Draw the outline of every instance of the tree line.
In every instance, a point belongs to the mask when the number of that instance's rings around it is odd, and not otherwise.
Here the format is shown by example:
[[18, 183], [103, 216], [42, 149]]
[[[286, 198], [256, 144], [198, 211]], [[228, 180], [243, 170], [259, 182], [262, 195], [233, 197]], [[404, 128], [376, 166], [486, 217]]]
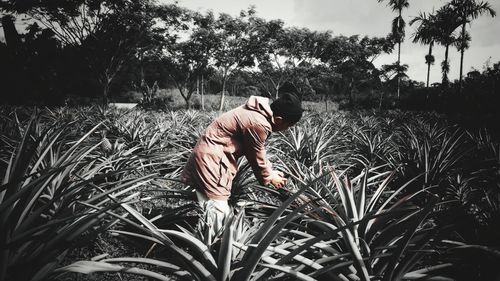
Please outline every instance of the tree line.
[[[128, 90], [142, 93], [144, 102], [151, 102], [158, 88], [176, 88], [189, 108], [194, 93], [204, 94], [207, 88], [220, 95], [220, 110], [227, 94], [259, 93], [275, 99], [280, 91], [293, 91], [303, 99], [344, 101], [346, 106], [355, 106], [365, 102], [369, 108], [409, 104], [415, 100], [421, 100], [422, 106], [431, 107], [446, 103], [450, 99], [471, 99], [462, 79], [463, 57], [471, 39], [466, 26], [484, 13], [495, 17], [495, 12], [488, 3], [474, 0], [452, 0], [433, 13], [422, 13], [408, 23], [417, 26], [412, 37], [414, 42], [429, 45], [429, 52], [425, 56], [429, 74], [434, 58], [432, 54], [434, 44], [443, 45], [446, 56], [440, 67], [443, 75], [442, 83], [431, 85], [413, 81], [405, 74], [409, 66], [400, 62], [401, 44], [404, 40], [406, 23], [402, 13], [410, 4], [408, 0], [390, 0], [387, 5], [397, 13], [387, 37], [349, 36], [333, 36], [330, 31], [320, 32], [298, 27], [286, 27], [282, 20], [266, 20], [258, 17], [253, 6], [235, 16], [223, 13], [216, 15], [212, 12], [196, 12], [174, 4], [159, 4], [152, 0], [121, 1], [117, 0], [58, 0], [24, 1], [8, 0], [0, 3], [5, 42], [0, 44], [1, 73], [0, 82], [6, 97], [5, 102], [16, 103], [63, 103], [68, 96], [100, 97], [105, 104]], [[450, 68], [448, 56], [450, 46], [454, 46], [461, 52], [460, 79], [455, 83], [449, 81], [448, 74]], [[398, 57], [395, 63], [377, 68], [372, 62], [381, 55], [396, 51]], [[499, 79], [489, 75], [496, 69], [491, 67], [478, 75], [486, 79]], [[20, 34], [13, 22], [22, 20], [28, 27]]]

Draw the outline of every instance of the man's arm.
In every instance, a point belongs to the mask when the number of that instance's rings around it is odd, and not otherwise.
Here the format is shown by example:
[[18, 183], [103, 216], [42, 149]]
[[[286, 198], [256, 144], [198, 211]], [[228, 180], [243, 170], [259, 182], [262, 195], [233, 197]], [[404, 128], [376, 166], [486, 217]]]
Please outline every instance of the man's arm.
[[271, 163], [267, 160], [266, 155], [265, 142], [271, 131], [262, 125], [255, 125], [251, 127], [244, 129], [243, 135], [244, 139], [244, 143], [245, 155], [248, 161], [251, 166], [256, 177], [261, 184], [266, 186], [272, 183], [273, 185], [280, 187], [287, 181], [277, 171], [273, 171], [272, 168]]

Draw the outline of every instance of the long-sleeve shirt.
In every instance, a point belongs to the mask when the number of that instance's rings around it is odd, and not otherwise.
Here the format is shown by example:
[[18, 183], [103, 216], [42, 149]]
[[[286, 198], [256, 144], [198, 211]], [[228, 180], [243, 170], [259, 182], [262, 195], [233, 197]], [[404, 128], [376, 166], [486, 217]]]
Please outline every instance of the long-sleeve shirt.
[[211, 199], [227, 200], [231, 193], [232, 182], [237, 170], [237, 159], [244, 155], [250, 164], [258, 181], [264, 185], [269, 184], [273, 172], [270, 163], [266, 157], [265, 141], [272, 131], [273, 114], [267, 98], [251, 96], [246, 103], [217, 117], [204, 131], [193, 150], [189, 159], [184, 168], [181, 179], [186, 183], [205, 193]]

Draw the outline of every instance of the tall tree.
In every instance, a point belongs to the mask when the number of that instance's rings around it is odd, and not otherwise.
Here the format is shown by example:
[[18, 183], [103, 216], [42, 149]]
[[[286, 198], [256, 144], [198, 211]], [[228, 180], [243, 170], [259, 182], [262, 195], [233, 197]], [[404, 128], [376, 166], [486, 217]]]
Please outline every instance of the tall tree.
[[13, 50], [14, 50], [20, 47], [21, 43], [21, 39], [15, 27], [14, 20], [16, 19], [11, 15], [6, 15], [2, 17], [1, 21], [4, 32], [5, 40], [7, 46]]
[[212, 66], [214, 62], [213, 56], [218, 44], [218, 40], [214, 28], [215, 18], [212, 12], [208, 12], [205, 14], [195, 13], [193, 18], [196, 28], [191, 36], [191, 39], [195, 45], [197, 45], [198, 52], [197, 54], [199, 63], [201, 62], [198, 73], [200, 77], [197, 77], [196, 88], [197, 93], [201, 94], [201, 106], [204, 111], [205, 107], [205, 102], [204, 98], [205, 92], [205, 77], [208, 77], [212, 75], [214, 70]]
[[332, 36], [330, 31], [322, 32], [312, 31], [306, 28], [288, 28], [279, 39], [280, 51], [277, 57], [283, 62], [281, 72], [288, 76], [287, 80], [293, 85], [297, 93], [301, 97], [306, 94], [314, 92], [308, 77], [308, 72], [321, 63], [322, 57], [323, 59], [328, 51], [329, 44]]
[[49, 0], [29, 1], [8, 0], [0, 2], [0, 10], [25, 16], [30, 21], [36, 22], [41, 26], [49, 29], [53, 31], [56, 38], [65, 45], [70, 45], [79, 46], [89, 36], [95, 34], [105, 18], [119, 8], [122, 1], [84, 0], [65, 0], [53, 1]]
[[[391, 35], [395, 41], [398, 45], [398, 54], [397, 65], [398, 65], [397, 69], [402, 69], [398, 66], [400, 66], [401, 62], [400, 57], [401, 59], [401, 44], [404, 40], [405, 34], [405, 26], [406, 24], [402, 16], [402, 12], [404, 8], [409, 8], [409, 0], [388, 0], [388, 5], [391, 7], [392, 11], [397, 11], [398, 14], [396, 18], [393, 19], [392, 24], [392, 28]], [[400, 78], [399, 80], [400, 75], [397, 75], [398, 78], [397, 83], [397, 96], [399, 99], [400, 93]], [[376, 0], [379, 2], [383, 2], [385, 0]]]
[[157, 64], [161, 65], [168, 78], [175, 86], [184, 100], [187, 108], [191, 107], [190, 101], [193, 94], [197, 87], [198, 78], [205, 71], [208, 64], [210, 53], [213, 48], [213, 34], [211, 25], [214, 21], [212, 13], [208, 13], [204, 15], [174, 5], [170, 7], [163, 5], [158, 7], [158, 19], [161, 23], [161, 30], [160, 34], [164, 40], [157, 40], [155, 45], [161, 47], [152, 49], [155, 51], [149, 54], [149, 60], [153, 60]]
[[412, 25], [415, 23], [418, 23], [418, 25], [413, 36], [413, 43], [420, 43], [425, 45], [429, 45], [428, 53], [425, 57], [425, 62], [427, 65], [427, 76], [426, 85], [427, 89], [429, 86], [430, 70], [430, 66], [434, 63], [435, 59], [432, 53], [433, 48], [436, 36], [438, 38], [438, 30], [436, 22], [436, 16], [433, 14], [420, 13], [419, 15], [411, 20], [409, 24]]
[[2, 92], [10, 94], [5, 96], [4, 102], [13, 102], [17, 103], [25, 97], [18, 99], [21, 95], [26, 94], [25, 89], [26, 83], [21, 82], [26, 80], [25, 68], [26, 69], [25, 65], [27, 56], [20, 35], [16, 29], [14, 22], [15, 18], [9, 14], [2, 17], [1, 22], [5, 38], [5, 44], [0, 42], [0, 58], [2, 62], [0, 69], [0, 83], [2, 86]]
[[333, 71], [329, 68], [327, 64], [322, 64], [313, 66], [310, 70], [311, 78], [311, 82], [312, 86], [317, 94], [321, 95], [325, 104], [325, 111], [328, 111], [328, 101], [330, 97], [334, 94], [338, 94], [342, 91], [341, 87], [343, 84], [341, 83], [342, 75]]
[[468, 42], [471, 38], [469, 34], [467, 33], [466, 28], [467, 23], [471, 24], [473, 20], [477, 19], [480, 16], [485, 13], [490, 15], [492, 17], [496, 17], [496, 12], [492, 9], [491, 5], [487, 2], [472, 0], [453, 0], [448, 4], [453, 10], [458, 17], [461, 27], [458, 48], [461, 54], [460, 61], [459, 88], [461, 90], [462, 86], [463, 68], [464, 52], [469, 46]]
[[[0, 10], [23, 15], [36, 24], [51, 30], [56, 38], [60, 41], [63, 47], [73, 54], [72, 68], [81, 67], [81, 72], [93, 77], [101, 88], [103, 102], [107, 104], [111, 84], [122, 67], [124, 63], [133, 58], [145, 50], [140, 47], [155, 29], [155, 24], [160, 16], [162, 9], [157, 9], [152, 0], [123, 1], [119, 0], [68, 0], [52, 1], [48, 0], [30, 1], [22, 1], [8, 0], [0, 2]], [[176, 4], [166, 5], [163, 11], [167, 10], [171, 13], [177, 9]], [[79, 60], [80, 64], [78, 65], [75, 60]]]
[[455, 45], [457, 42], [457, 35], [454, 31], [460, 24], [452, 8], [446, 5], [440, 8], [436, 13], [436, 26], [438, 29], [438, 34], [439, 36], [435, 39], [438, 43], [445, 47], [445, 58], [441, 64], [442, 74], [442, 85], [447, 88], [449, 84], [448, 74], [450, 69], [449, 59], [449, 49], [450, 45]]
[[380, 84], [378, 71], [372, 62], [381, 54], [388, 53], [392, 51], [394, 45], [388, 39], [374, 37], [374, 38], [354, 36], [347, 37], [343, 36], [337, 36], [328, 41], [328, 46], [322, 57], [322, 61], [326, 63], [332, 72], [338, 75], [327, 75], [334, 80], [333, 87], [342, 94], [349, 96], [349, 102], [353, 105], [355, 98], [355, 92], [361, 89], [363, 85], [372, 84], [370, 85]]
[[123, 5], [112, 13], [109, 13], [102, 21], [101, 26], [90, 36], [84, 40], [79, 48], [84, 55], [84, 58], [92, 74], [96, 76], [102, 90], [103, 104], [107, 104], [111, 85], [117, 74], [125, 63], [129, 60], [136, 58], [146, 52], [147, 46], [154, 47], [155, 45], [149, 45], [144, 43], [156, 36], [152, 33], [159, 32], [154, 26], [155, 22], [162, 21], [159, 12], [166, 10], [177, 12], [178, 7], [174, 5], [164, 6], [160, 9], [149, 0], [144, 0], [140, 1], [125, 1]]
[[[139, 69], [138, 81], [134, 81], [134, 86], [144, 93], [148, 94], [150, 89], [152, 89], [151, 85], [161, 79], [161, 71], [155, 71], [157, 75], [149, 75], [148, 80], [144, 71], [154, 65], [160, 66], [164, 61], [165, 54], [178, 42], [179, 34], [186, 32], [189, 28], [189, 23], [193, 18], [193, 13], [185, 8], [182, 8], [174, 4], [166, 5], [154, 6], [152, 13], [148, 19], [143, 19], [156, 24], [144, 33], [135, 50], [135, 57], [138, 63]], [[151, 76], [157, 76], [151, 82]]]
[[201, 75], [206, 72], [210, 51], [210, 44], [211, 40], [207, 35], [205, 29], [198, 29], [192, 34], [188, 40], [171, 45], [168, 50], [168, 54], [165, 58], [165, 61], [168, 65], [168, 74], [171, 79], [186, 103], [186, 107], [190, 109], [190, 100], [198, 85], [198, 80]]
[[265, 41], [265, 52], [255, 58], [257, 69], [251, 71], [264, 92], [271, 98], [277, 98], [279, 90], [283, 84], [289, 81], [291, 74], [290, 64], [288, 64], [286, 58], [284, 57], [287, 50], [283, 45], [284, 39], [287, 35], [287, 31], [283, 28], [284, 22], [280, 20], [273, 20], [268, 22], [260, 28], [260, 32], [269, 39]]
[[407, 79], [409, 78], [406, 74], [406, 73], [408, 69], [408, 65], [407, 64], [399, 65], [396, 63], [394, 64], [382, 65], [381, 69], [380, 74], [385, 83], [385, 86], [391, 89], [393, 89], [399, 86], [400, 86], [400, 81]]
[[226, 84], [228, 79], [233, 72], [244, 67], [251, 67], [255, 65], [255, 57], [260, 56], [264, 50], [263, 46], [266, 45], [262, 42], [267, 39], [262, 37], [258, 29], [264, 22], [264, 20], [255, 16], [255, 9], [252, 7], [246, 11], [242, 11], [238, 17], [233, 17], [227, 14], [221, 13], [213, 26], [215, 35], [217, 39], [217, 46], [213, 53], [214, 66], [217, 68], [222, 80], [222, 87], [219, 110], [223, 110], [225, 101]]

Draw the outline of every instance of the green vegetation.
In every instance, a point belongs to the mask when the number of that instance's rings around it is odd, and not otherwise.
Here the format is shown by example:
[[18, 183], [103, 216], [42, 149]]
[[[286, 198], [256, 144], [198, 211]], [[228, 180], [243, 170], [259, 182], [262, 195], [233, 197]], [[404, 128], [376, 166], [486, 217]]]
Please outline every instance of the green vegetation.
[[1, 280], [73, 280], [76, 273], [94, 273], [87, 278], [148, 278], [162, 280], [411, 280], [421, 278], [448, 280], [493, 280], [498, 272], [499, 253], [498, 236], [500, 194], [498, 187], [500, 163], [499, 143], [484, 130], [468, 131], [448, 122], [441, 115], [392, 111], [376, 114], [369, 112], [308, 113], [296, 127], [272, 137], [268, 143], [271, 160], [292, 179], [286, 188], [277, 190], [257, 185], [248, 165], [243, 160], [233, 185], [235, 203], [239, 202], [236, 215], [227, 224], [217, 243], [207, 247], [204, 234], [195, 226], [200, 212], [193, 200], [193, 191], [177, 181], [181, 169], [200, 132], [218, 113], [193, 111], [122, 111], [92, 107], [31, 110], [3, 107], [2, 112], [2, 172], [4, 179], [0, 191]]
[[[489, 3], [472, 0], [456, 0], [445, 2], [435, 11], [424, 11], [417, 17], [408, 19], [404, 12], [412, 4], [405, 0], [377, 1], [389, 6], [396, 15], [386, 37], [373, 37], [362, 35], [334, 36], [331, 31], [320, 32], [300, 27], [287, 27], [283, 21], [260, 18], [252, 6], [235, 16], [222, 13], [217, 15], [209, 11], [197, 12], [182, 7], [177, 4], [161, 4], [152, 0], [126, 1], [81, 0], [73, 1], [38, 1], [19, 4], [13, 0], [6, 0], [0, 5], [5, 41], [0, 43], [0, 58], [4, 66], [0, 69], [0, 83], [7, 94], [3, 102], [14, 104], [78, 105], [112, 101], [119, 102], [135, 102], [130, 97], [137, 93], [142, 97], [134, 100], [156, 107], [166, 104], [157, 96], [160, 91], [177, 91], [186, 108], [192, 107], [196, 96], [200, 99], [199, 105], [204, 108], [206, 94], [219, 95], [219, 109], [224, 109], [226, 96], [262, 95], [274, 98], [282, 91], [295, 92], [304, 100], [313, 101], [335, 102], [343, 109], [359, 108], [436, 110], [442, 112], [459, 112], [463, 115], [498, 120], [498, 110], [487, 107], [498, 102], [498, 74], [490, 75], [498, 72], [498, 63], [487, 63], [482, 73], [475, 71], [463, 75], [463, 56], [472, 39], [465, 27], [481, 16], [496, 16]], [[441, 64], [442, 82], [431, 85], [416, 81], [407, 76], [408, 65], [401, 61], [401, 45], [409, 32], [405, 22], [417, 23], [413, 35], [414, 42], [429, 45], [429, 54], [422, 54], [430, 72], [434, 61], [432, 53], [438, 43], [444, 49], [445, 57]], [[450, 69], [449, 53], [455, 47], [461, 52], [460, 77], [454, 82], [447, 77]], [[477, 73], [490, 87], [472, 91], [466, 89], [465, 79]], [[382, 55], [391, 53], [397, 49], [396, 63], [377, 67], [372, 63]], [[14, 23], [20, 16], [28, 18], [29, 26], [24, 30], [18, 31]]]
[[[362, 35], [339, 36], [298, 27], [286, 27], [283, 21], [261, 19], [252, 7], [235, 16], [192, 11], [175, 4], [164, 5], [152, 0], [50, 0], [28, 1], [5, 0], [0, 2], [5, 42], [0, 42], [0, 86], [4, 94], [0, 113], [0, 281], [29, 280], [336, 280], [497, 280], [500, 275], [500, 160], [498, 94], [500, 63], [485, 62], [485, 68], [462, 75], [464, 53], [472, 39], [465, 28], [480, 16], [497, 15], [488, 3], [471, 0], [448, 0], [435, 12], [423, 12], [408, 23], [415, 24], [414, 43], [430, 45], [425, 60], [430, 73], [437, 44], [446, 54], [441, 66], [442, 82], [432, 85], [414, 81], [405, 74], [409, 67], [400, 61], [401, 45], [407, 32], [404, 10], [411, 1], [383, 1], [397, 14], [387, 37], [370, 37]], [[221, 110], [239, 106], [250, 94], [275, 98], [282, 92], [298, 93], [307, 112], [302, 121], [288, 131], [273, 135], [267, 143], [272, 163], [291, 180], [285, 188], [259, 187], [248, 164], [242, 160], [232, 188], [236, 211], [214, 244], [208, 243], [192, 188], [179, 183], [179, 174], [202, 130]], [[449, 53], [454, 48], [461, 52], [459, 81], [449, 81]], [[398, 61], [378, 68], [372, 63], [382, 54], [392, 53], [398, 47]], [[136, 108], [124, 111], [108, 106], [110, 101], [139, 103]], [[28, 28], [19, 31], [14, 21], [25, 18]]]

